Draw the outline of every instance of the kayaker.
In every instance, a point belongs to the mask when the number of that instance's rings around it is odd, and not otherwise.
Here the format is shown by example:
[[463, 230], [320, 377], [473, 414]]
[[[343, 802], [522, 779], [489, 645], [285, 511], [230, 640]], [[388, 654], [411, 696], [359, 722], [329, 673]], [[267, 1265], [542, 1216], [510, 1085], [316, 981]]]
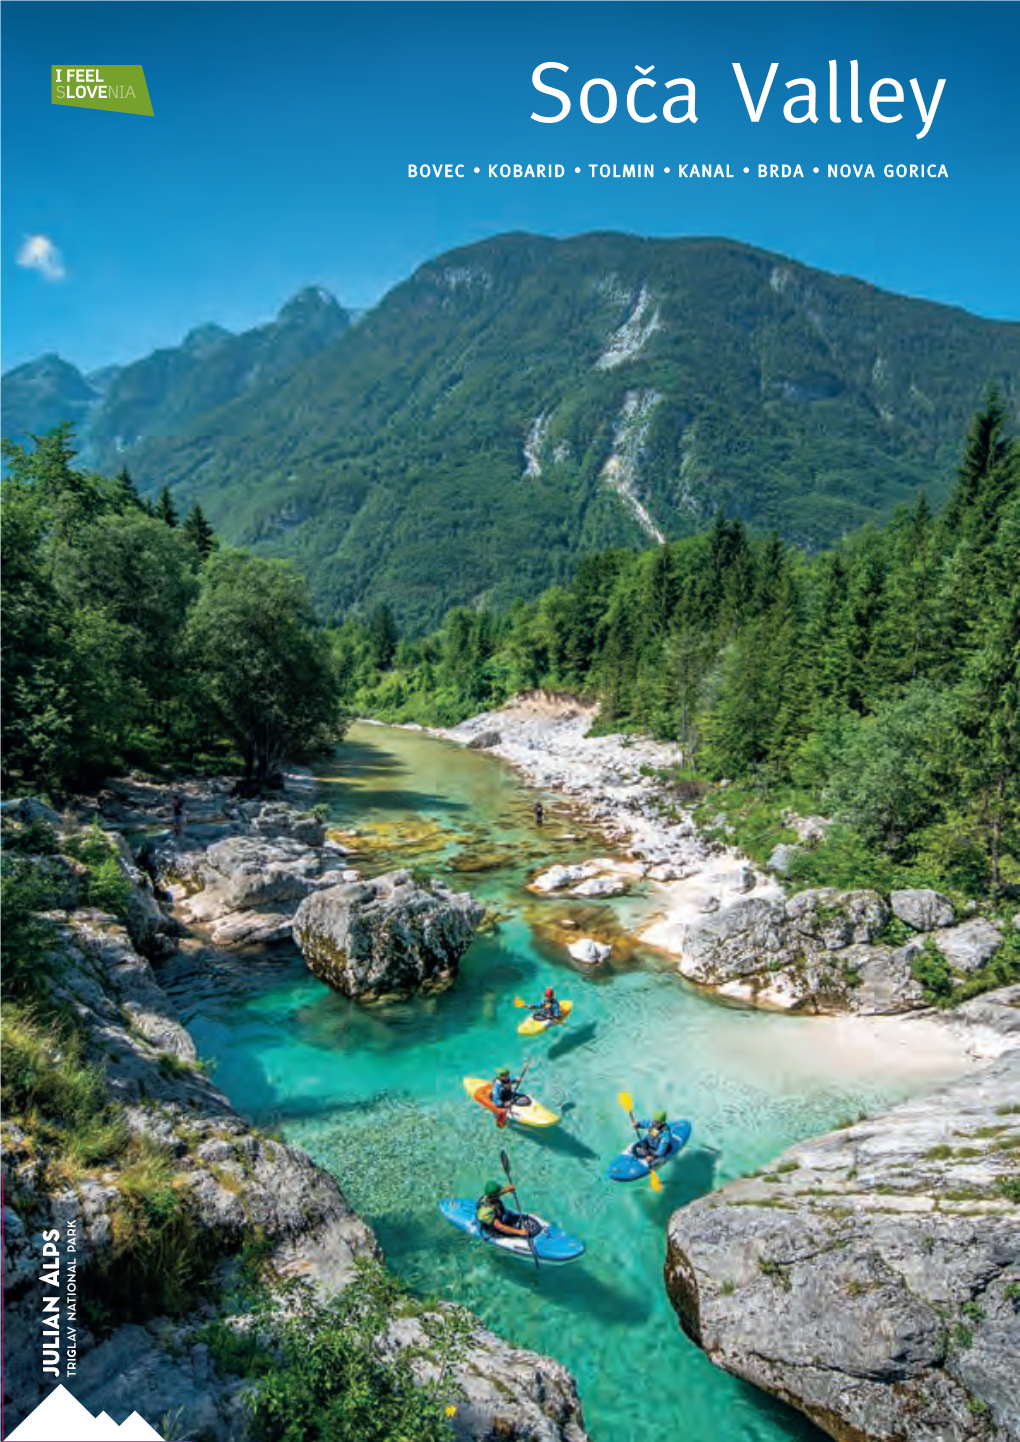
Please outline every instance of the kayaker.
[[508, 1068], [504, 1067], [498, 1070], [492, 1085], [492, 1101], [497, 1107], [506, 1109], [513, 1105], [517, 1095], [517, 1088], [522, 1078], [512, 1076]]
[[531, 1007], [535, 1018], [541, 1020], [559, 1020], [562, 1016], [562, 1010], [559, 1002], [556, 998], [554, 988], [549, 987], [545, 990], [543, 1002], [537, 1007]]
[[668, 1123], [666, 1110], [657, 1110], [650, 1120], [641, 1120], [636, 1123], [637, 1127], [645, 1133], [634, 1146], [634, 1155], [642, 1158], [650, 1163], [663, 1159], [668, 1155], [672, 1142], [672, 1136]]
[[476, 1202], [476, 1213], [479, 1224], [486, 1231], [518, 1236], [527, 1237], [531, 1234], [527, 1226], [516, 1226], [512, 1223], [528, 1220], [507, 1210], [502, 1201], [502, 1196], [514, 1189], [510, 1186], [501, 1186], [496, 1179], [490, 1179], [486, 1182], [483, 1196]]

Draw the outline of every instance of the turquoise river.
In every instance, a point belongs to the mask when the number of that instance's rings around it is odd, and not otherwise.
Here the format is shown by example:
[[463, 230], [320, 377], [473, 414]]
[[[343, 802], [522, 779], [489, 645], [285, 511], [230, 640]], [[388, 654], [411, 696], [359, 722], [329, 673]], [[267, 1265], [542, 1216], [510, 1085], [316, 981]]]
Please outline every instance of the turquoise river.
[[[671, 1210], [774, 1158], [785, 1146], [918, 1089], [902, 1076], [884, 1082], [870, 1066], [826, 1068], [826, 1051], [807, 1033], [820, 1023], [718, 1005], [687, 987], [666, 960], [623, 946], [615, 962], [591, 975], [572, 964], [554, 924], [573, 913], [584, 933], [611, 934], [651, 906], [648, 896], [584, 905], [527, 894], [523, 884], [544, 863], [606, 852], [551, 796], [551, 818], [540, 831], [530, 814], [535, 794], [498, 760], [410, 731], [358, 724], [317, 779], [336, 828], [355, 832], [356, 864], [368, 874], [406, 863], [473, 892], [504, 919], [469, 948], [457, 986], [442, 996], [372, 1008], [353, 1005], [316, 980], [289, 947], [232, 958], [202, 977], [180, 975], [171, 987], [202, 1055], [215, 1060], [217, 1082], [240, 1110], [260, 1125], [276, 1127], [336, 1175], [354, 1208], [374, 1227], [390, 1265], [413, 1290], [465, 1303], [506, 1339], [557, 1357], [576, 1375], [593, 1442], [773, 1442], [822, 1436], [798, 1415], [717, 1369], [682, 1335], [662, 1284], [665, 1226]], [[441, 1220], [436, 1201], [446, 1195], [476, 1196], [488, 1175], [500, 1175], [499, 1146], [509, 1150], [523, 1202], [585, 1240], [587, 1254], [573, 1266], [542, 1270], [469, 1240]], [[665, 1174], [663, 1192], [609, 1182], [606, 1165], [632, 1137], [616, 1095], [630, 1090], [640, 1114], [662, 1106], [693, 1121], [693, 1142]], [[562, 1114], [562, 1125], [544, 1132], [495, 1128], [493, 1118], [466, 1097], [461, 1078], [529, 1060], [528, 1089]], [[550, 1038], [520, 1039], [514, 997], [537, 998], [550, 982], [576, 1005], [572, 1022]]]

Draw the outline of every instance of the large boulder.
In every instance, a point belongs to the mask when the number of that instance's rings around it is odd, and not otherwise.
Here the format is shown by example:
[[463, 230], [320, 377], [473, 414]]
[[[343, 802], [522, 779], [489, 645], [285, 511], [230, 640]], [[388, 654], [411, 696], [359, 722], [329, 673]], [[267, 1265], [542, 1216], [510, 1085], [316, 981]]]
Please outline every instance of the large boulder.
[[814, 888], [797, 893], [784, 902], [752, 897], [741, 898], [688, 930], [679, 965], [681, 973], [693, 981], [717, 989], [722, 995], [773, 1009], [822, 1012], [897, 1013], [924, 1005], [923, 989], [913, 977], [911, 963], [920, 945], [917, 941], [895, 950], [876, 942], [889, 919], [889, 906], [874, 890], [839, 891], [832, 888]]
[[[788, 1151], [767, 1174], [744, 1178], [674, 1213], [669, 1224], [666, 1283], [684, 1329], [716, 1364], [799, 1408], [833, 1437], [861, 1442], [976, 1442], [988, 1436], [1020, 1440], [1016, 1358], [1020, 1353], [1020, 1319], [1014, 1297], [1020, 1270], [1016, 1204], [1009, 1197], [1017, 1173], [1011, 1158], [1020, 1136], [1020, 1053], [1015, 1048], [993, 1065], [935, 1093]], [[984, 999], [973, 1024], [987, 1026], [992, 1003]], [[1004, 992], [997, 1011], [1010, 1015], [1012, 997]]]
[[982, 918], [978, 918], [957, 926], [934, 932], [934, 942], [954, 970], [961, 972], [971, 972], [976, 970], [993, 956], [1002, 944], [1002, 934], [994, 924]]
[[293, 920], [293, 934], [311, 971], [345, 995], [364, 1001], [446, 988], [455, 979], [460, 961], [484, 915], [484, 909], [468, 893], [453, 893], [436, 881], [427, 885], [416, 882], [408, 871], [400, 870], [361, 883], [345, 883], [318, 891], [301, 902]]
[[955, 919], [954, 907], [949, 899], [937, 891], [926, 888], [893, 891], [890, 896], [891, 909], [897, 918], [917, 931], [927, 931], [951, 926]]

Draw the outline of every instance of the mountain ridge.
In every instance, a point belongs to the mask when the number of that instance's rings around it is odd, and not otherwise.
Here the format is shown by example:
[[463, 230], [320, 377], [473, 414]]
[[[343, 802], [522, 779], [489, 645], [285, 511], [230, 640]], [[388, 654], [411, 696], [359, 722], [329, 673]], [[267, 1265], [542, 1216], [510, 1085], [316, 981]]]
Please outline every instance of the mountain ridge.
[[[412, 627], [431, 625], [450, 604], [508, 604], [569, 576], [580, 555], [612, 545], [644, 546], [700, 530], [718, 509], [815, 549], [927, 491], [936, 503], [946, 492], [969, 416], [990, 381], [998, 383], [1015, 411], [1020, 378], [1020, 323], [984, 320], [956, 307], [905, 297], [736, 241], [717, 238], [654, 239], [601, 231], [560, 240], [517, 231], [456, 248], [422, 264], [357, 322], [320, 337], [315, 352], [233, 389], [214, 407], [156, 405], [162, 435], [111, 427], [112, 406], [91, 442], [100, 458], [110, 455], [114, 436], [140, 435], [121, 452], [144, 490], [169, 484], [182, 506], [197, 500], [228, 540], [297, 561], [329, 616], [386, 602]], [[119, 374], [110, 386], [115, 400], [126, 388]]]

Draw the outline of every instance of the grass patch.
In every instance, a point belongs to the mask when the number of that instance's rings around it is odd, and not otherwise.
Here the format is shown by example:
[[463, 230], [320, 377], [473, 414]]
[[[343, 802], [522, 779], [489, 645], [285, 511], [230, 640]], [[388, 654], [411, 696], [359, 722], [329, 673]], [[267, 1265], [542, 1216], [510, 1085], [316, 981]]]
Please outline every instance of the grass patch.
[[785, 1290], [789, 1291], [792, 1285], [790, 1276], [783, 1264], [774, 1259], [762, 1256], [758, 1260], [758, 1268], [762, 1275], [767, 1277]]
[[1020, 1175], [1009, 1176], [1001, 1175], [996, 1177], [995, 1186], [998, 1193], [1012, 1203], [1020, 1206]]

